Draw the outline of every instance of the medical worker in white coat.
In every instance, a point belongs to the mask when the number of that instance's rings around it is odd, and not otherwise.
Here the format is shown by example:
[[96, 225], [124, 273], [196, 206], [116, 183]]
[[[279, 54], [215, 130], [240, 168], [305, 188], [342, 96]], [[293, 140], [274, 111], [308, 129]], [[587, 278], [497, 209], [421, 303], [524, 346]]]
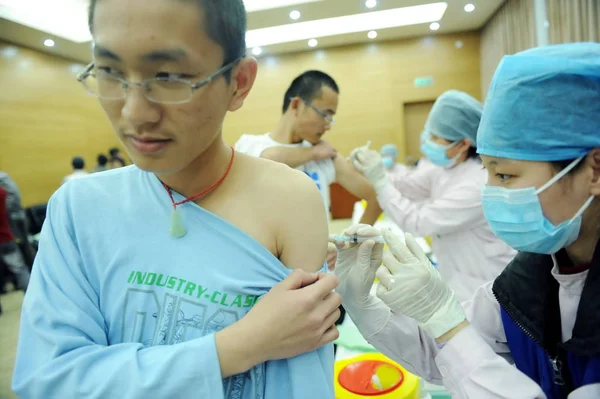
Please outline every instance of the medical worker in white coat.
[[382, 160], [382, 162], [387, 172], [392, 180], [394, 176], [401, 177], [411, 172], [412, 172], [412, 168], [407, 165], [397, 162], [399, 152], [398, 147], [394, 144], [389, 143], [382, 146], [380, 153]]
[[485, 220], [481, 203], [481, 191], [487, 179], [487, 175], [476, 152], [476, 140], [483, 107], [480, 102], [461, 91], [448, 91], [437, 99], [427, 120], [422, 149], [428, 160], [438, 167], [423, 168], [399, 178], [387, 176], [380, 154], [363, 147], [354, 151], [351, 157], [355, 166], [375, 187], [379, 204], [387, 217], [398, 225], [403, 231], [420, 237], [431, 236], [433, 251], [437, 258], [439, 271], [461, 300], [470, 299], [480, 285], [496, 278], [517, 253], [494, 235]]
[[[537, 48], [504, 58], [495, 74], [487, 99], [478, 138], [478, 149], [490, 177], [482, 195], [485, 216], [495, 234], [520, 252], [496, 280], [481, 287], [471, 301], [462, 306], [445, 281], [431, 265], [411, 236], [407, 235], [405, 245], [397, 237], [383, 232], [392, 253], [384, 255], [381, 269], [383, 245], [370, 241], [341, 250], [336, 269], [340, 282], [337, 291], [343, 296], [343, 304], [365, 338], [378, 349], [416, 374], [432, 382], [445, 385], [455, 399], [600, 399], [600, 201], [600, 43], [577, 43]], [[363, 225], [346, 230], [347, 235], [371, 236], [379, 233], [371, 227]], [[380, 281], [376, 298], [368, 293], [376, 274]]]

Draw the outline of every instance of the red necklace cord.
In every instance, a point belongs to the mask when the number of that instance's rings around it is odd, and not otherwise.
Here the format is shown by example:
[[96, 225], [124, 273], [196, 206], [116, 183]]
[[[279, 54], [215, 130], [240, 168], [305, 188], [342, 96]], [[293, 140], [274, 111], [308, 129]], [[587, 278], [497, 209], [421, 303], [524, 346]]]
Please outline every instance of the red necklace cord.
[[235, 156], [235, 152], [232, 146], [231, 149], [231, 159], [227, 168], [227, 169], [220, 179], [218, 180], [212, 185], [206, 189], [199, 193], [189, 197], [184, 200], [179, 202], [175, 202], [172, 192], [172, 189], [168, 186], [166, 184], [162, 183], [168, 194], [171, 200], [174, 210], [178, 206], [194, 200], [207, 194], [216, 189], [225, 179], [228, 175], [232, 167], [234, 160]]

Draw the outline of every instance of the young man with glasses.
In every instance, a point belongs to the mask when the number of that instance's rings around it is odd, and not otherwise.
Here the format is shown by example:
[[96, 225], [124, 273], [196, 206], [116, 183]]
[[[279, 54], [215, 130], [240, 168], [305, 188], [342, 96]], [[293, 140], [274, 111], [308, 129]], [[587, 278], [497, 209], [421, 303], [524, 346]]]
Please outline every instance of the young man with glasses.
[[330, 210], [329, 186], [336, 181], [352, 194], [367, 201], [368, 205], [362, 218], [361, 223], [373, 224], [381, 213], [373, 186], [362, 175], [327, 142], [321, 139], [325, 133], [332, 128], [338, 105], [339, 87], [332, 77], [322, 71], [310, 70], [296, 77], [284, 95], [283, 113], [277, 126], [269, 133], [262, 135], [243, 135], [235, 145], [237, 151], [286, 164], [303, 172], [313, 179], [320, 191], [327, 211]]
[[[68, 182], [50, 200], [31, 283], [24, 302], [13, 388], [21, 398], [61, 398], [65, 397], [140, 398], [333, 398], [332, 341], [338, 336], [334, 324], [339, 315], [340, 296], [332, 292], [338, 282], [334, 276], [314, 273], [322, 268], [327, 246], [327, 223], [318, 191], [306, 176], [284, 166], [234, 152], [223, 142], [221, 131], [225, 114], [240, 109], [253, 84], [257, 70], [256, 61], [245, 57], [246, 16], [242, 0], [91, 0], [90, 25], [94, 41], [93, 63], [77, 79], [97, 98], [134, 165]], [[278, 181], [291, 183], [282, 188]]]

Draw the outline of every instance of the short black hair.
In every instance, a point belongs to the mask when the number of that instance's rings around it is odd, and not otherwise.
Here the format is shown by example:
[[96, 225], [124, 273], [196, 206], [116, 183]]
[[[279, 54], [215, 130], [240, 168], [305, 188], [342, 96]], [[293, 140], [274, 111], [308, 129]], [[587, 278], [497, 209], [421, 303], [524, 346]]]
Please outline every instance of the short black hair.
[[109, 153], [112, 158], [113, 156], [113, 158], [119, 154], [120, 150], [119, 148], [114, 147], [110, 149], [109, 148]]
[[[194, 2], [204, 10], [206, 30], [205, 33], [214, 41], [221, 46], [224, 52], [224, 58], [223, 65], [230, 63], [246, 55], [246, 42], [245, 38], [247, 27], [247, 16], [243, 0], [180, 0], [186, 2]], [[91, 0], [90, 3], [88, 20], [90, 31], [93, 32], [93, 22], [96, 3], [100, 0]]]
[[97, 158], [97, 162], [99, 166], [104, 166], [108, 163], [108, 159], [106, 155], [102, 154], [99, 154]]
[[79, 157], [74, 157], [72, 160], [72, 167], [76, 170], [81, 170], [85, 168], [85, 162], [83, 158]]
[[285, 113], [289, 107], [292, 99], [298, 97], [306, 102], [310, 102], [314, 99], [321, 95], [321, 90], [323, 86], [331, 88], [334, 91], [339, 94], [340, 92], [338, 85], [331, 76], [321, 71], [315, 70], [308, 70], [296, 78], [295, 78], [286, 92], [284, 98], [282, 112]]

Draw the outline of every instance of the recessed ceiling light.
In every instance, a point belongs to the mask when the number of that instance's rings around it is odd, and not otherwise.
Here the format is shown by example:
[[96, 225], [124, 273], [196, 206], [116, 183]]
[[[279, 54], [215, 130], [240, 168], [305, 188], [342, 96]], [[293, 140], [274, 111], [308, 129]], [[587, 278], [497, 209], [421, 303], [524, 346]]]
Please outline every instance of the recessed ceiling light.
[[475, 10], [475, 6], [474, 5], [469, 3], [470, 4], [465, 5], [464, 10], [469, 13]]
[[431, 31], [436, 31], [440, 28], [440, 24], [436, 22], [432, 23], [431, 23], [429, 27]]
[[367, 8], [373, 8], [377, 6], [377, 0], [367, 0], [365, 4]]
[[18, 53], [18, 49], [15, 47], [11, 46], [7, 46], [0, 50], [0, 55], [4, 57], [9, 58], [15, 57]]
[[286, 7], [295, 5], [300, 4], [310, 3], [324, 1], [322, 0], [244, 0], [244, 4], [247, 12], [249, 13], [252, 12]]
[[369, 12], [338, 17], [315, 20], [251, 30], [247, 32], [246, 39], [248, 48], [260, 46], [308, 40], [312, 38], [317, 38], [360, 32], [435, 22], [442, 19], [448, 6], [447, 2], [438, 2], [423, 5]]
[[46, 39], [44, 42], [44, 45], [48, 47], [54, 47], [55, 45], [55, 44], [54, 40], [50, 39]]
[[315, 39], [310, 39], [308, 42], [308, 44], [309, 46], [314, 48], [315, 47], [318, 45], [318, 41]]
[[254, 47], [252, 50], [252, 54], [256, 56], [258, 56], [262, 54], [262, 48], [260, 47]]
[[367, 36], [368, 36], [369, 39], [375, 39], [378, 35], [379, 34], [375, 31], [369, 31]]
[[297, 10], [292, 10], [289, 15], [292, 20], [297, 20], [301, 17], [301, 13]]

